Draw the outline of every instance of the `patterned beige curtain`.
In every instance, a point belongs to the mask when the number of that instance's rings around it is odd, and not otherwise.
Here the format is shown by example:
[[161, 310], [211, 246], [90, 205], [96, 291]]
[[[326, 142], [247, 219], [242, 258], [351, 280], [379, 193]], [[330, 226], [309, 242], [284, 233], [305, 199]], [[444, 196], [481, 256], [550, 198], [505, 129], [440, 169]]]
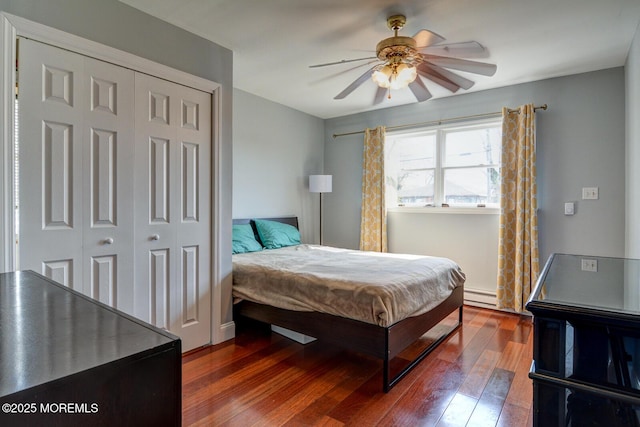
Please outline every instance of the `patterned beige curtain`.
[[509, 308], [522, 313], [539, 273], [536, 168], [535, 115], [533, 103], [519, 107], [519, 112], [503, 108], [502, 140], [501, 205], [499, 240], [497, 303], [498, 308]]
[[385, 135], [385, 126], [380, 126], [374, 129], [365, 129], [363, 161], [362, 198], [361, 217], [360, 250], [383, 252], [387, 252], [386, 210], [385, 201], [384, 143]]

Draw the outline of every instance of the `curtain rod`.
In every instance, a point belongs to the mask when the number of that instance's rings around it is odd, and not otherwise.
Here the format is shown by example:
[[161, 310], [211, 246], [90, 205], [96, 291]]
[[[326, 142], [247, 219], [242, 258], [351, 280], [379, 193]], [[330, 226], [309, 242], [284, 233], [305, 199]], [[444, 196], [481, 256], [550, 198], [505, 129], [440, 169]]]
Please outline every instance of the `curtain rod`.
[[[453, 118], [437, 120], [426, 122], [417, 123], [393, 126], [386, 127], [387, 130], [391, 130], [421, 126], [434, 125], [438, 125], [449, 122], [470, 119], [483, 118], [502, 115], [502, 111], [497, 112], [486, 113], [464, 116]], [[364, 130], [345, 133], [333, 134], [334, 139], [341, 136], [345, 136], [365, 133], [365, 130]], [[534, 111], [541, 109], [543, 110], [547, 110], [548, 106], [545, 104], [541, 106], [534, 106]], [[519, 109], [515, 109], [513, 110], [508, 110], [509, 113], [519, 112]]]

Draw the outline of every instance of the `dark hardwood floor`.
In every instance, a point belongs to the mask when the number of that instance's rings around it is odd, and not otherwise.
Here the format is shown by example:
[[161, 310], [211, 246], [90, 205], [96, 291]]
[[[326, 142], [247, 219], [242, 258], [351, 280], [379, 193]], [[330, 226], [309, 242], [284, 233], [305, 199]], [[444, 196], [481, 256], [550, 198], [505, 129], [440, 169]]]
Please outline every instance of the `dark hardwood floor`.
[[[381, 392], [382, 361], [317, 342], [304, 345], [294, 342], [256, 324], [237, 325], [236, 339], [183, 356], [183, 425], [230, 426], [438, 426], [501, 426], [516, 427], [532, 425], [532, 384], [528, 376], [532, 358], [532, 323], [529, 318], [465, 305], [463, 326], [444, 342], [388, 393]], [[406, 350], [395, 362], [400, 363], [414, 354], [433, 337], [428, 333], [420, 342]], [[443, 326], [455, 324], [456, 316], [450, 316]]]

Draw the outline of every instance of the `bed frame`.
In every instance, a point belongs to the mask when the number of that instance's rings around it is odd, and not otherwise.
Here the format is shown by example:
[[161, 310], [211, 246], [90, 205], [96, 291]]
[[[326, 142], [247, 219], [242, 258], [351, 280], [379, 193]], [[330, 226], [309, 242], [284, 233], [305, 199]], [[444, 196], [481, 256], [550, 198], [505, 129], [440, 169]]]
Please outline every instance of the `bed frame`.
[[[248, 301], [242, 301], [234, 305], [234, 314], [289, 329], [316, 338], [322, 342], [327, 342], [343, 348], [372, 356], [383, 360], [383, 389], [385, 394], [442, 342], [462, 325], [463, 286], [456, 288], [448, 298], [428, 312], [418, 316], [409, 317], [390, 326], [384, 327], [364, 322], [318, 312], [307, 312], [287, 310]], [[442, 334], [423, 350], [398, 373], [392, 377], [390, 362], [406, 348], [456, 310], [458, 310], [458, 323]], [[269, 220], [283, 222], [298, 227], [297, 217], [286, 217], [282, 218], [264, 218]], [[233, 220], [234, 224], [254, 224], [250, 219]]]

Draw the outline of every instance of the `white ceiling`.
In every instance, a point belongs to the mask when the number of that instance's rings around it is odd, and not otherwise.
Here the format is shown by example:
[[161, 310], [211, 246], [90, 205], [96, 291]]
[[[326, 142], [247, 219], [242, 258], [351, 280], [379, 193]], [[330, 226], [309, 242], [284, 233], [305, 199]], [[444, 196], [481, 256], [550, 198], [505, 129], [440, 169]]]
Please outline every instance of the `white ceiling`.
[[[449, 43], [475, 40], [489, 49], [490, 56], [479, 61], [497, 63], [497, 73], [492, 77], [456, 72], [475, 81], [475, 86], [468, 90], [461, 89], [458, 94], [624, 65], [629, 48], [640, 19], [640, 0], [273, 0], [119, 0], [125, 3], [228, 48], [234, 52], [234, 87], [321, 118], [330, 118], [373, 109], [374, 83], [368, 81], [343, 100], [333, 100], [334, 96], [363, 73], [366, 68], [352, 69], [352, 65], [345, 64], [310, 70], [309, 65], [375, 55], [375, 45], [382, 39], [393, 35], [386, 25], [387, 16], [399, 13], [407, 15], [407, 24], [400, 34], [410, 36], [424, 28], [439, 34]], [[391, 100], [385, 100], [376, 109], [416, 102], [410, 90], [393, 91]], [[427, 81], [434, 98], [452, 95], [446, 90]]]

